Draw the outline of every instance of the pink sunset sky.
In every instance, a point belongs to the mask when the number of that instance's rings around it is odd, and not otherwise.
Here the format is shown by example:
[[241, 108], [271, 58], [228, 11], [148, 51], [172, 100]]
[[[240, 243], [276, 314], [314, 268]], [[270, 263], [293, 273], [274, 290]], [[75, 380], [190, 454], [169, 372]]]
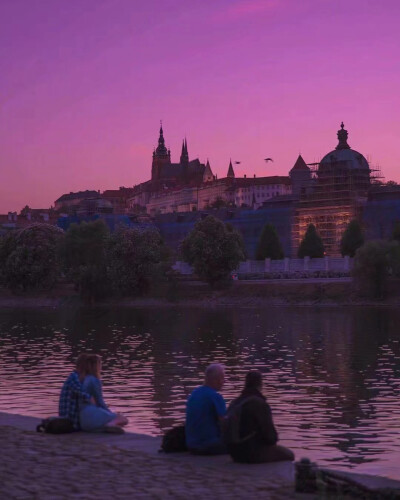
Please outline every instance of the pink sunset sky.
[[[349, 144], [381, 167], [386, 179], [400, 181], [400, 38], [399, 33], [400, 1], [394, 0], [177, 0], [1, 0], [0, 5], [0, 212], [19, 210], [27, 203], [34, 208], [47, 208], [64, 192], [91, 189], [102, 190], [134, 185], [150, 178], [152, 149], [157, 143], [159, 122], [162, 118], [167, 148], [171, 147], [172, 161], [178, 161], [183, 137], [187, 137], [190, 158], [209, 159], [213, 171], [221, 177], [226, 175], [229, 159], [241, 161], [236, 167], [236, 175], [286, 175], [300, 152], [308, 163], [316, 161], [337, 145], [336, 133], [342, 119], [349, 134]], [[275, 162], [266, 164], [262, 159], [271, 156]]]

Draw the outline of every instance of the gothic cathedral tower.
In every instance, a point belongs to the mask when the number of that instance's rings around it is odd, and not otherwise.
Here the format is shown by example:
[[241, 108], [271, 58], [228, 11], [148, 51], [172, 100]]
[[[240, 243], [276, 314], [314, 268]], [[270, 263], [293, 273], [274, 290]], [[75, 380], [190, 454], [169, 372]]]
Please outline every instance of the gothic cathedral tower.
[[152, 180], [155, 181], [162, 179], [162, 168], [163, 166], [171, 163], [170, 154], [170, 150], [166, 149], [162, 126], [161, 124], [160, 129], [158, 142], [158, 146], [153, 153], [152, 166]]

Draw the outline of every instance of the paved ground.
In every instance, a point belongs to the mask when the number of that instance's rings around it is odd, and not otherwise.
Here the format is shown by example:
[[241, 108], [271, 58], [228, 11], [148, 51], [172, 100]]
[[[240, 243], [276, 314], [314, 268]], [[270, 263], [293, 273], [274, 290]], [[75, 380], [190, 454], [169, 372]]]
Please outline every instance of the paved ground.
[[[250, 465], [234, 464], [228, 456], [212, 457], [202, 457], [185, 454], [158, 454], [160, 439], [143, 435], [128, 433], [121, 435], [78, 433], [59, 435], [39, 434], [34, 431], [39, 419], [0, 412], [0, 447], [2, 458], [0, 462], [0, 500], [28, 499], [33, 500], [84, 499], [162, 499], [166, 498], [189, 499], [244, 499], [309, 500], [328, 497], [311, 495], [302, 495], [294, 493], [294, 465], [287, 462], [271, 464]], [[377, 477], [347, 473], [343, 475], [367, 488], [369, 495], [362, 498], [386, 498], [378, 495], [378, 489], [391, 488], [394, 493], [387, 498], [400, 498], [400, 482]], [[343, 496], [332, 497], [344, 500]]]
[[294, 494], [293, 465], [289, 463], [250, 466], [235, 464], [227, 457], [194, 457], [187, 454], [166, 455], [157, 453], [159, 439], [127, 434], [123, 436], [77, 434], [56, 436], [36, 433], [25, 428], [32, 429], [37, 420], [19, 416], [15, 426], [6, 425], [15, 419], [2, 413], [0, 419], [0, 438], [2, 457], [0, 464], [0, 499], [34, 499], [41, 500], [70, 499], [183, 498], [199, 499], [209, 498], [250, 499], [257, 498], [282, 500], [293, 499], [310, 499], [314, 496]]

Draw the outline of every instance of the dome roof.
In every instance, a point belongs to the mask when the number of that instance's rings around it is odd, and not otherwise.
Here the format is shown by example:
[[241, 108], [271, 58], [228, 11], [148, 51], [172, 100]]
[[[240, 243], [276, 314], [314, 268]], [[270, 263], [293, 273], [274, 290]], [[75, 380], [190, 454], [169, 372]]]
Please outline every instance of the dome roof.
[[342, 121], [341, 128], [337, 133], [339, 142], [336, 149], [324, 156], [320, 163], [320, 168], [333, 163], [342, 162], [346, 162], [347, 168], [357, 170], [361, 169], [369, 171], [369, 164], [365, 157], [360, 153], [350, 148], [347, 142], [348, 134], [347, 130], [344, 129], [344, 125]]

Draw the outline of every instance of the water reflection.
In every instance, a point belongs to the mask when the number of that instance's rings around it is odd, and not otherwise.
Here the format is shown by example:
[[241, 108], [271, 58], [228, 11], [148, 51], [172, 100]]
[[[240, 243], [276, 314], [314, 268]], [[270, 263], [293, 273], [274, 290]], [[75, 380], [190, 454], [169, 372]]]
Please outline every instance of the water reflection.
[[134, 431], [158, 434], [163, 430], [182, 421], [186, 397], [202, 378], [204, 370], [209, 362], [218, 361], [227, 365], [227, 382], [222, 393], [229, 402], [240, 390], [246, 370], [257, 367], [265, 374], [265, 388], [283, 444], [294, 448], [298, 455], [311, 457], [321, 463], [337, 467], [352, 467], [362, 471], [400, 478], [400, 471], [395, 467], [400, 448], [399, 426], [400, 358], [399, 312], [388, 309], [337, 309], [287, 308], [216, 310], [195, 310], [175, 307], [168, 309], [69, 309], [42, 311], [3, 310], [0, 315], [0, 410], [43, 416], [55, 414], [60, 387], [80, 351], [101, 352], [104, 362], [104, 393], [111, 408], [128, 414]]

